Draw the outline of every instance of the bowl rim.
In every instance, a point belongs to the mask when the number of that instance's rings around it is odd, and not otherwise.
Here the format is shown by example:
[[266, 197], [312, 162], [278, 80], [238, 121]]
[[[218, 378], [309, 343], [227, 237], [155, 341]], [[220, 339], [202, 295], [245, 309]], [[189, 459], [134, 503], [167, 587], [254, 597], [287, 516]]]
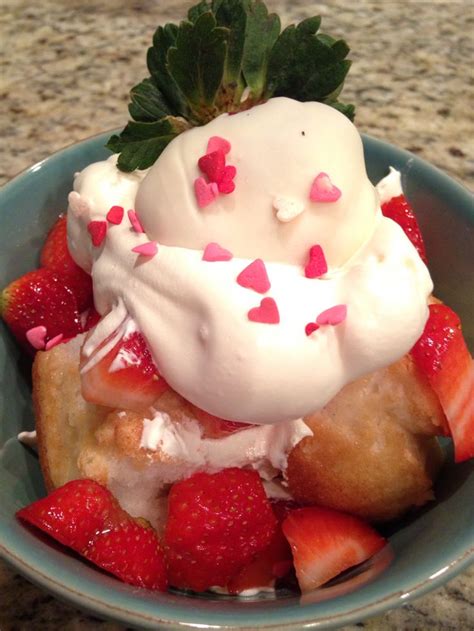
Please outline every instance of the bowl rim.
[[[156, 615], [145, 613], [109, 603], [101, 598], [96, 598], [80, 589], [74, 590], [63, 585], [48, 574], [42, 572], [16, 555], [9, 552], [0, 541], [0, 555], [6, 562], [39, 587], [68, 602], [86, 611], [129, 624], [145, 624], [147, 628], [158, 623], [163, 631], [182, 631], [184, 626], [191, 629], [216, 629], [241, 630], [253, 628], [246, 623], [235, 625], [220, 625], [211, 623], [207, 626], [199, 622], [181, 622]], [[471, 547], [461, 556], [431, 576], [413, 585], [380, 598], [371, 603], [341, 613], [324, 615], [316, 619], [314, 617], [292, 622], [258, 624], [258, 628], [270, 631], [294, 631], [298, 629], [329, 629], [369, 618], [399, 607], [441, 586], [474, 563], [474, 548]]]
[[[130, 624], [151, 626], [159, 623], [163, 629], [204, 628], [208, 626], [198, 622], [182, 622], [160, 616], [158, 610], [156, 615], [108, 602], [105, 598], [97, 597], [83, 589], [73, 589], [57, 580], [51, 572], [45, 572], [27, 560], [27, 556], [19, 554], [7, 548], [2, 541], [2, 523], [0, 519], [0, 556], [11, 566], [41, 588], [68, 602], [85, 610], [102, 616]], [[462, 554], [452, 559], [442, 568], [422, 580], [417, 580], [399, 590], [394, 590], [368, 604], [363, 604], [335, 614], [325, 614], [315, 619], [311, 613], [312, 607], [308, 607], [308, 617], [290, 622], [272, 622], [259, 624], [259, 628], [281, 630], [319, 628], [331, 628], [377, 615], [398, 607], [440, 586], [474, 563], [474, 542]], [[362, 133], [363, 141], [383, 151], [391, 150], [398, 154], [401, 161], [416, 161], [438, 178], [443, 181], [450, 191], [472, 195], [468, 188], [430, 163], [404, 149]], [[31, 174], [39, 170], [47, 162], [58, 155], [74, 151], [81, 146], [101, 139], [118, 130], [113, 129], [95, 134], [67, 145], [21, 171], [0, 188], [0, 195], [7, 193], [12, 188], [22, 184]], [[251, 628], [243, 621], [230, 625], [217, 625], [210, 623], [207, 628], [226, 629], [240, 629]], [[468, 214], [474, 220], [474, 205]]]

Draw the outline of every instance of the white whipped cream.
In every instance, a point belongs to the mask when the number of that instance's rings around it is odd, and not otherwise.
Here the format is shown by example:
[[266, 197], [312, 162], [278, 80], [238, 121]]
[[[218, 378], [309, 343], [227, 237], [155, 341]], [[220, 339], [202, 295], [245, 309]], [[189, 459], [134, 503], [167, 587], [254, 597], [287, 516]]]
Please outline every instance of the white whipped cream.
[[24, 431], [20, 432], [17, 436], [18, 441], [23, 444], [29, 447], [36, 449], [38, 443], [36, 430], [32, 431]]
[[[322, 244], [329, 266], [337, 266], [345, 262], [371, 235], [377, 210], [376, 194], [366, 174], [361, 138], [353, 124], [337, 110], [317, 102], [300, 102], [280, 97], [236, 115], [223, 114], [204, 126], [195, 128], [178, 136], [165, 150], [150, 170], [139, 189], [135, 204], [148, 236], [165, 245], [186, 247], [201, 250], [212, 240], [220, 243], [242, 258], [303, 264], [310, 247], [316, 243]], [[229, 195], [220, 195], [215, 202], [201, 210], [196, 205], [193, 188], [194, 180], [201, 175], [197, 160], [204, 154], [210, 136], [222, 136], [232, 144], [226, 163], [236, 166], [235, 191]], [[338, 201], [330, 204], [310, 202], [309, 195], [313, 180], [321, 172], [327, 173], [343, 194]], [[273, 201], [288, 199], [288, 204], [304, 210], [291, 222], [275, 221], [276, 211]]]
[[[222, 116], [204, 127], [191, 130], [174, 140], [147, 174], [122, 174], [115, 168], [116, 157], [88, 166], [75, 180], [75, 190], [87, 212], [68, 211], [68, 226], [72, 254], [79, 264], [92, 269], [96, 308], [104, 317], [83, 349], [88, 356], [129, 317], [146, 338], [159, 371], [174, 390], [199, 407], [221, 418], [258, 424], [268, 424], [302, 418], [322, 407], [348, 382], [397, 360], [410, 349], [422, 332], [428, 313], [427, 299], [433, 288], [429, 273], [399, 225], [381, 215], [374, 190], [366, 178], [360, 139], [352, 124], [332, 109], [318, 104], [302, 104], [286, 99], [278, 99], [235, 116]], [[203, 210], [198, 208], [192, 192], [193, 179], [198, 176], [197, 161], [204, 154], [209, 136], [220, 135], [233, 144], [227, 163], [237, 165], [236, 191]], [[256, 256], [264, 258], [272, 288], [266, 293], [277, 302], [281, 323], [273, 325], [250, 322], [247, 312], [258, 305], [263, 296], [236, 283], [236, 277]], [[147, 234], [134, 233], [126, 217], [119, 226], [110, 225], [102, 248], [92, 248], [86, 227], [89, 219], [103, 219], [112, 204], [133, 207], [135, 201]], [[339, 202], [312, 207], [307, 194], [312, 179], [320, 171], [327, 172], [342, 192]], [[320, 279], [306, 279], [301, 263], [311, 244], [320, 243], [332, 265], [328, 274]], [[347, 304], [347, 320], [336, 326], [324, 326], [308, 337], [304, 329], [321, 311], [338, 304]], [[303, 200], [308, 209], [286, 224], [276, 219], [273, 204], [275, 196]], [[241, 255], [225, 262], [202, 262], [202, 248], [213, 239], [229, 250], [252, 253], [252, 259]], [[152, 258], [138, 257], [131, 249], [151, 239], [159, 240], [158, 254]], [[270, 152], [265, 144], [271, 136]], [[269, 128], [259, 135], [259, 127]]]
[[393, 198], [403, 194], [401, 182], [401, 173], [393, 167], [389, 167], [389, 174], [385, 177], [375, 186], [380, 200], [380, 204], [383, 204]]
[[173, 422], [167, 413], [156, 412], [153, 418], [144, 420], [140, 447], [153, 451], [161, 451], [175, 463], [181, 462], [186, 463], [186, 467], [195, 470], [218, 471], [227, 467], [241, 467], [250, 466], [259, 471], [262, 478], [269, 480], [281, 471], [286, 470], [288, 452], [306, 436], [311, 436], [313, 431], [300, 419], [272, 425], [262, 425], [239, 431], [218, 439], [202, 438], [202, 432], [199, 423], [193, 420], [177, 423]]

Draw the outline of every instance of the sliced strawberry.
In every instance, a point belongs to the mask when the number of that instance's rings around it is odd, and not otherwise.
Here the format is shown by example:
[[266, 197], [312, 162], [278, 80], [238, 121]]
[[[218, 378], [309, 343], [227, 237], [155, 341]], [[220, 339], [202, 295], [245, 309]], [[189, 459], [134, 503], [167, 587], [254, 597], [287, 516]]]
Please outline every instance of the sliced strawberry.
[[164, 557], [155, 531], [147, 524], [133, 518], [121, 508], [109, 490], [92, 480], [73, 480], [54, 491], [48, 496], [39, 500], [20, 510], [16, 514], [19, 519], [35, 526], [48, 534], [61, 543], [71, 548], [103, 569], [117, 576], [126, 583], [151, 589], [166, 590], [167, 584]]
[[85, 549], [105, 524], [110, 524], [123, 519], [124, 512], [108, 490], [93, 480], [84, 479], [72, 481], [55, 490], [46, 497], [36, 501], [17, 512], [18, 518], [31, 524], [44, 531], [61, 543], [79, 552]]
[[291, 546], [296, 574], [301, 591], [306, 592], [317, 588], [347, 569], [368, 559], [384, 547], [387, 541], [364, 522], [350, 515], [330, 509], [315, 506], [295, 510], [285, 519], [282, 526], [283, 531]]
[[193, 415], [199, 422], [203, 430], [203, 437], [206, 438], [214, 438], [212, 439], [222, 438], [238, 431], [241, 431], [256, 426], [251, 424], [233, 421], [229, 421], [215, 416], [189, 403], [189, 406]]
[[381, 206], [383, 215], [398, 223], [417, 250], [424, 263], [427, 264], [427, 258], [423, 238], [418, 223], [411, 207], [404, 195], [400, 195], [391, 199]]
[[474, 456], [474, 364], [462, 334], [460, 320], [456, 313], [444, 304], [433, 304], [429, 306], [430, 314], [423, 333], [412, 349], [411, 354], [418, 368], [425, 376], [438, 397], [446, 417], [454, 443], [456, 463]]
[[0, 314], [20, 343], [32, 351], [32, 347], [25, 336], [28, 331], [37, 327], [44, 326], [46, 330], [44, 341], [46, 342], [61, 334], [66, 338], [72, 338], [82, 331], [76, 300], [71, 290], [65, 286], [57, 274], [47, 269], [43, 268], [29, 272], [13, 282], [5, 288], [0, 296]]
[[[144, 338], [136, 331], [123, 337], [98, 363], [93, 364], [94, 354], [89, 358], [81, 357], [81, 366], [92, 360], [92, 367], [81, 372], [83, 397], [90, 402], [108, 407], [125, 409], [139, 412], [153, 404], [169, 387], [165, 380], [160, 376]], [[95, 352], [100, 352], [103, 347], [99, 346]], [[107, 339], [104, 344], [108, 343]]]
[[103, 569], [113, 574], [126, 583], [153, 590], [166, 591], [167, 584], [165, 558], [155, 531], [149, 524], [130, 518], [124, 522], [110, 530], [105, 530], [96, 537], [83, 554], [86, 558]]
[[225, 586], [236, 573], [269, 545], [276, 527], [276, 520], [257, 472], [230, 467], [215, 474], [198, 473], [172, 487], [168, 501], [169, 512], [165, 533], [165, 541], [170, 583], [176, 587], [202, 591], [214, 585]]
[[92, 278], [78, 266], [72, 258], [68, 250], [67, 237], [67, 219], [65, 215], [60, 215], [48, 234], [40, 256], [40, 262], [42, 266], [50, 269], [55, 272], [72, 291], [76, 298], [79, 311], [83, 311], [91, 306], [93, 298], [92, 289]]
[[244, 567], [238, 574], [231, 579], [227, 586], [229, 593], [236, 594], [248, 589], [274, 586], [275, 579], [282, 578], [293, 568], [291, 548], [282, 530], [282, 523], [288, 514], [298, 506], [295, 502], [282, 500], [271, 501], [272, 509], [277, 520], [277, 526], [269, 545], [249, 564]]

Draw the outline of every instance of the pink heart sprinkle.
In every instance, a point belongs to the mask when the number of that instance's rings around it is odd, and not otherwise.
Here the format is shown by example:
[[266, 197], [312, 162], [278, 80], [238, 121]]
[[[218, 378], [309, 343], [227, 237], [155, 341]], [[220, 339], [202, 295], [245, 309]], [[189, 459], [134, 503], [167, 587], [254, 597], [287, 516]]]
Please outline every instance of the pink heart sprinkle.
[[213, 262], [220, 261], [227, 261], [232, 259], [233, 255], [230, 251], [226, 249], [221, 247], [218, 243], [212, 242], [207, 244], [204, 250], [202, 258], [203, 261]]
[[89, 222], [87, 228], [91, 236], [92, 243], [95, 247], [99, 247], [105, 239], [107, 231], [107, 222], [102, 220], [95, 220]]
[[262, 259], [256, 259], [240, 272], [236, 279], [238, 284], [245, 288], [252, 289], [259, 293], [265, 293], [270, 289], [271, 285], [267, 273], [265, 265]]
[[216, 150], [201, 157], [198, 161], [198, 166], [202, 173], [206, 174], [209, 181], [218, 183], [222, 180], [225, 170], [225, 154], [220, 150]]
[[64, 337], [62, 333], [60, 333], [48, 341], [45, 346], [45, 350], [47, 351], [49, 350], [60, 343], [63, 339], [63, 337]]
[[106, 216], [106, 219], [111, 223], [115, 225], [119, 225], [122, 221], [124, 214], [124, 208], [116, 205], [111, 207]]
[[40, 350], [45, 348], [45, 339], [47, 331], [45, 326], [40, 325], [29, 329], [26, 333], [26, 338], [33, 348]]
[[252, 308], [248, 313], [248, 319], [254, 322], [270, 324], [278, 324], [280, 320], [279, 312], [275, 299], [268, 297], [262, 299], [259, 307]]
[[145, 231], [138, 217], [137, 213], [133, 210], [128, 210], [127, 213], [130, 222], [135, 232], [140, 233], [144, 233]]
[[198, 177], [194, 182], [194, 189], [197, 203], [200, 208], [204, 208], [210, 204], [215, 200], [218, 195], [218, 188], [216, 182], [207, 183], [204, 177]]
[[309, 196], [311, 201], [316, 202], [336, 202], [341, 196], [341, 191], [332, 183], [328, 174], [322, 172], [317, 175], [312, 184], [310, 194]]
[[235, 184], [233, 180], [236, 174], [236, 167], [232, 165], [226, 165], [223, 174], [220, 181], [218, 183], [218, 188], [220, 193], [227, 194], [232, 193], [235, 189]]
[[151, 257], [155, 256], [158, 250], [158, 244], [154, 241], [150, 241], [132, 248], [132, 252], [134, 252], [144, 256]]
[[223, 138], [218, 136], [214, 136], [209, 139], [206, 152], [208, 154], [218, 150], [222, 151], [225, 154], [229, 153], [231, 149], [231, 145], [230, 142]]
[[305, 276], [308, 278], [317, 278], [328, 272], [328, 268], [324, 253], [320, 245], [315, 245], [310, 248], [309, 253], [309, 258], [308, 262], [305, 267]]
[[347, 314], [347, 306], [344, 304], [340, 304], [332, 307], [322, 312], [317, 316], [316, 321], [317, 324], [322, 326], [325, 325], [330, 325], [334, 326], [339, 324], [343, 322], [346, 318]]
[[306, 325], [305, 330], [306, 335], [309, 336], [320, 328], [320, 326], [314, 322], [311, 322]]

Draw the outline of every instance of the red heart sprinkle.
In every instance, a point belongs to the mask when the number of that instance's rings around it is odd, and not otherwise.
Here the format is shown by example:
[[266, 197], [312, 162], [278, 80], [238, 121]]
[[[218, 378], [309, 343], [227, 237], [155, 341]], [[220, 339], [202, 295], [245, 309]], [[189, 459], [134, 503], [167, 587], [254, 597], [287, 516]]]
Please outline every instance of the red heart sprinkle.
[[221, 150], [216, 150], [201, 157], [198, 162], [199, 169], [207, 176], [209, 181], [212, 182], [218, 183], [222, 180], [225, 170], [225, 153]]
[[320, 326], [314, 322], [311, 322], [306, 325], [305, 330], [306, 335], [309, 336], [320, 328]]
[[221, 179], [218, 183], [218, 188], [220, 193], [227, 194], [232, 193], [235, 189], [235, 184], [233, 180], [236, 174], [236, 167], [232, 165], [226, 165]]
[[240, 272], [236, 279], [238, 284], [245, 288], [252, 289], [259, 293], [265, 293], [270, 289], [271, 285], [267, 273], [265, 265], [262, 259], [256, 259]]
[[275, 299], [268, 297], [262, 299], [259, 307], [252, 308], [248, 313], [248, 319], [254, 322], [270, 324], [278, 324], [280, 320], [279, 312]]
[[95, 247], [99, 247], [105, 239], [107, 231], [107, 222], [102, 220], [96, 220], [89, 222], [87, 228], [91, 236], [92, 243]]
[[233, 258], [233, 254], [229, 250], [222, 248], [218, 243], [212, 242], [207, 244], [205, 248], [203, 253], [202, 260], [210, 262], [225, 261], [231, 260]]
[[221, 150], [225, 154], [229, 153], [231, 149], [231, 145], [230, 142], [223, 138], [218, 136], [214, 136], [209, 139], [206, 152], [208, 154], [213, 152], [217, 150]]
[[305, 267], [305, 276], [308, 278], [317, 278], [328, 272], [328, 268], [324, 253], [320, 245], [313, 245], [309, 251], [309, 258], [308, 262]]
[[119, 225], [122, 221], [124, 214], [124, 208], [120, 206], [112, 206], [106, 215], [106, 219], [111, 223], [115, 225]]

